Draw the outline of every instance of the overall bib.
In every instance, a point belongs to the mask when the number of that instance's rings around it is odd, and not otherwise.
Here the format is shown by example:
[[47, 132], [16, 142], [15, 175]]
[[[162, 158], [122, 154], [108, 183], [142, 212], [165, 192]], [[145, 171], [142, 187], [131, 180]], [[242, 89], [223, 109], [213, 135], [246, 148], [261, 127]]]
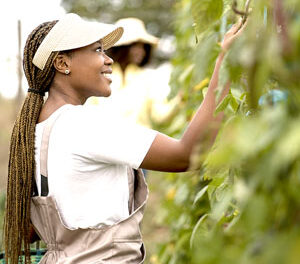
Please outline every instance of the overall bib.
[[57, 207], [56, 202], [53, 197], [47, 196], [48, 192], [47, 177], [47, 161], [49, 138], [51, 130], [56, 120], [62, 112], [60, 108], [48, 119], [43, 132], [41, 150], [41, 180], [42, 184], [41, 192], [42, 196], [36, 196], [32, 197], [31, 206], [31, 220], [36, 232], [47, 245], [47, 252], [39, 263], [44, 264], [101, 264], [131, 263], [134, 264], [143, 263], [145, 259], [145, 251], [140, 231], [140, 226], [148, 194], [148, 189], [144, 179], [143, 173], [139, 170], [128, 169], [129, 200], [128, 205], [130, 215], [129, 217], [115, 224], [98, 228], [85, 228], [71, 229], [64, 225]]

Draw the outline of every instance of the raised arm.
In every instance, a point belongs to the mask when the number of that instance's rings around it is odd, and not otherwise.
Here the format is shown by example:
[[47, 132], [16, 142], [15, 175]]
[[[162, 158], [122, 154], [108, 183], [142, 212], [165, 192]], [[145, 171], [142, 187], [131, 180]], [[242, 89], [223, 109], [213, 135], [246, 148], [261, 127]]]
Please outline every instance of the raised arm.
[[[226, 51], [230, 46], [234, 39], [242, 32], [246, 25], [241, 26], [242, 21], [233, 26], [225, 35], [222, 45], [222, 51], [217, 59], [212, 77], [208, 89], [208, 91], [204, 99], [184, 133], [181, 139], [178, 140], [167, 136], [161, 133], [157, 135], [142, 163], [140, 167], [145, 169], [172, 172], [181, 172], [185, 171], [189, 168], [190, 158], [193, 148], [197, 142], [204, 138], [209, 132], [212, 144], [219, 129], [223, 114], [224, 113], [219, 113], [216, 117], [214, 114], [217, 105], [215, 92], [218, 86], [219, 70]], [[230, 83], [227, 83], [224, 88], [220, 100], [221, 100], [228, 94]]]

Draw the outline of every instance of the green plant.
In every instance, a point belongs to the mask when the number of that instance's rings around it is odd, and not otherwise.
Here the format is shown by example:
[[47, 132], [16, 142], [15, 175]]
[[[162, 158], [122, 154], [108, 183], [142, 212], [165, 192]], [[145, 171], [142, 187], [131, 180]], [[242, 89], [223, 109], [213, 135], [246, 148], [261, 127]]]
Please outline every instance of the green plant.
[[[231, 91], [218, 106], [217, 111], [225, 111], [225, 117], [222, 128], [212, 149], [208, 150], [201, 145], [195, 149], [191, 165], [192, 171], [183, 175], [169, 174], [165, 177], [170, 187], [160, 212], [163, 221], [170, 225], [170, 242], [160, 245], [156, 256], [152, 258], [152, 263], [223, 263], [298, 263], [300, 256], [300, 88], [300, 1], [262, 0], [250, 2], [251, 13], [247, 28], [241, 38], [236, 41], [226, 56], [220, 73], [219, 82], [220, 90], [227, 81], [231, 80]], [[232, 1], [224, 0], [182, 0], [177, 2], [175, 9], [177, 17], [175, 27], [177, 43], [177, 52], [173, 61], [174, 68], [171, 83], [173, 89], [170, 98], [181, 90], [185, 106], [174, 126], [166, 130], [170, 135], [180, 135], [204, 96], [219, 48], [219, 43], [227, 29], [235, 22], [237, 15], [232, 8]], [[243, 10], [247, 1], [238, 1], [234, 10]], [[278, 100], [274, 100], [274, 91], [279, 91], [283, 96]]]

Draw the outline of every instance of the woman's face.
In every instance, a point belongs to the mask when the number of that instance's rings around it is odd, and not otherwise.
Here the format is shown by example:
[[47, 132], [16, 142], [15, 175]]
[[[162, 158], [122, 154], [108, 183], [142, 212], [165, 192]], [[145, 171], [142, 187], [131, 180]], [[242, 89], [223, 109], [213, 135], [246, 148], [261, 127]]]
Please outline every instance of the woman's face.
[[101, 96], [108, 97], [111, 93], [110, 85], [112, 81], [110, 75], [112, 72], [111, 65], [113, 64], [113, 60], [104, 53], [101, 42], [99, 41], [87, 46], [74, 50], [71, 55], [70, 75], [69, 75], [71, 84], [81, 95], [87, 98], [91, 96]]
[[142, 62], [146, 55], [146, 52], [144, 47], [144, 43], [138, 42], [135, 43], [131, 45], [129, 51], [129, 55], [128, 53], [130, 63], [132, 63], [138, 65]]

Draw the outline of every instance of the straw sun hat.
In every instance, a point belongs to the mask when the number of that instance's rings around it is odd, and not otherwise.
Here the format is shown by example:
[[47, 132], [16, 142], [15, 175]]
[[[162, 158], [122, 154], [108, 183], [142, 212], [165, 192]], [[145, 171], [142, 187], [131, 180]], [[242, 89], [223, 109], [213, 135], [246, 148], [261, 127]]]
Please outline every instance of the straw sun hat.
[[110, 24], [95, 22], [86, 21], [77, 15], [72, 13], [70, 13], [65, 15], [62, 19], [60, 19], [50, 31], [40, 45], [35, 54], [33, 60], [33, 64], [43, 71], [43, 69], [52, 51], [60, 51], [69, 50], [86, 46], [91, 44], [101, 39], [104, 49], [106, 50], [111, 47], [119, 40], [123, 33], [123, 29], [121, 26], [117, 26]]
[[131, 43], [137, 42], [148, 43], [146, 44], [157, 45], [158, 43], [158, 38], [148, 33], [142, 20], [135, 18], [129, 17], [131, 18], [124, 18], [119, 20], [114, 24], [117, 26], [122, 27], [125, 29], [124, 33], [120, 39], [114, 46], [119, 46], [133, 44]]

